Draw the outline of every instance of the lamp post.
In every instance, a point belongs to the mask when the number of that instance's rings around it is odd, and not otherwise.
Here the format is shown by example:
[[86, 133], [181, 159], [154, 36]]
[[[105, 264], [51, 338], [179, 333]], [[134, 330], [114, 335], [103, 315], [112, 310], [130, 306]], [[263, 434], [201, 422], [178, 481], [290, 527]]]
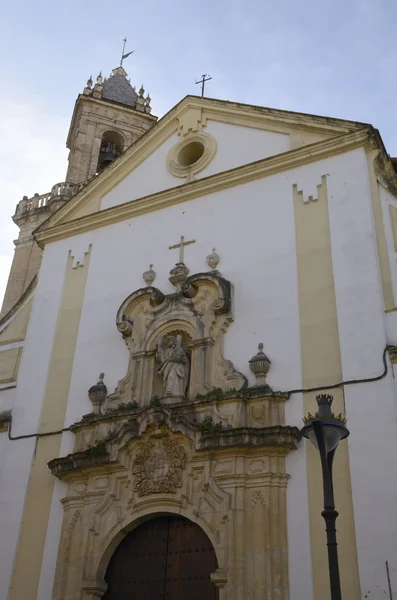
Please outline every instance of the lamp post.
[[331, 595], [331, 600], [341, 600], [341, 593], [335, 524], [338, 513], [335, 509], [332, 472], [333, 459], [340, 440], [344, 439], [350, 434], [345, 425], [345, 420], [340, 414], [337, 418], [331, 411], [331, 407], [333, 399], [332, 395], [322, 394], [317, 396], [318, 412], [314, 416], [309, 414], [301, 431], [302, 435], [311, 441], [314, 446], [319, 450], [321, 462], [323, 479], [324, 507], [322, 514], [326, 524], [326, 528]]

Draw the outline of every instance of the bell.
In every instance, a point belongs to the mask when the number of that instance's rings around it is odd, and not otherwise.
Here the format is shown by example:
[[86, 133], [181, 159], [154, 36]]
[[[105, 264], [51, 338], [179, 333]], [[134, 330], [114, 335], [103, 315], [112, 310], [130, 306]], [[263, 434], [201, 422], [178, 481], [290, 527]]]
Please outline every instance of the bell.
[[117, 155], [113, 152], [104, 152], [106, 153], [101, 153], [99, 159], [99, 168], [100, 170], [104, 169], [107, 165], [114, 161]]

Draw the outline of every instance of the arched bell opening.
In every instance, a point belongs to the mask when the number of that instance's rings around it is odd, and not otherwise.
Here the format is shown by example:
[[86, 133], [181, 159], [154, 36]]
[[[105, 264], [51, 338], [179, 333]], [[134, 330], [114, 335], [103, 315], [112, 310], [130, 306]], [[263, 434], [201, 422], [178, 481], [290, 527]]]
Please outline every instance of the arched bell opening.
[[211, 575], [219, 568], [214, 547], [210, 539], [201, 527], [183, 516], [167, 514], [146, 520], [126, 535], [116, 548], [108, 564], [105, 575], [107, 589], [102, 600], [128, 600], [132, 598], [156, 598], [163, 600], [219, 600], [218, 589], [211, 580]]
[[114, 131], [106, 131], [102, 136], [99, 156], [98, 160], [97, 173], [101, 172], [101, 171], [118, 157], [122, 153], [124, 146], [124, 140], [123, 136], [119, 133]]

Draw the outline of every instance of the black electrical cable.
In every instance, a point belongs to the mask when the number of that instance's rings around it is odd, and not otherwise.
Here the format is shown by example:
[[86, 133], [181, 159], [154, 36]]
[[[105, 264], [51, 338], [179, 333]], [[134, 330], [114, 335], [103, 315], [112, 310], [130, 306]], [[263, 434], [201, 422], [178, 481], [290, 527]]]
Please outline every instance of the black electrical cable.
[[[310, 388], [293, 389], [282, 393], [288, 396], [299, 393], [305, 393], [321, 391], [338, 388], [348, 385], [373, 382], [381, 380], [387, 376], [388, 368], [386, 357], [387, 351], [390, 346], [386, 346], [383, 352], [382, 358], [384, 369], [381, 375], [369, 378], [359, 379], [355, 379], [344, 381], [334, 384]], [[43, 433], [28, 434], [14, 437], [11, 435], [12, 417], [10, 417], [8, 435], [9, 440], [13, 441], [22, 439], [26, 439], [34, 437], [39, 438], [53, 435], [57, 435], [71, 430], [72, 426], [55, 431]]]
[[13, 437], [11, 434], [12, 421], [12, 417], [10, 417], [8, 433], [8, 436], [9, 440], [13, 441], [22, 439], [26, 439], [34, 437], [39, 438], [54, 435], [60, 434], [67, 431], [70, 431], [70, 427], [61, 429], [56, 431], [42, 433], [28, 434]]
[[386, 377], [388, 371], [388, 367], [386, 359], [386, 354], [388, 349], [394, 346], [386, 346], [383, 352], [382, 359], [384, 367], [384, 371], [381, 375], [369, 378], [359, 379], [355, 379], [344, 381], [338, 383], [325, 386], [321, 386], [312, 388], [308, 388], [296, 389], [285, 392], [284, 393], [289, 396], [293, 394], [300, 393], [304, 393], [320, 391], [338, 388], [348, 385], [363, 383], [368, 383], [378, 381]]

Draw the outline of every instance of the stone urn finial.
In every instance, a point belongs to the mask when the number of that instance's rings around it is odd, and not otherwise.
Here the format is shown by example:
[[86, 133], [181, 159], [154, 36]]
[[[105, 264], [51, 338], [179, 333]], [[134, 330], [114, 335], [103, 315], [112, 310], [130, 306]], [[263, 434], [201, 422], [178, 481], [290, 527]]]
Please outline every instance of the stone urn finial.
[[263, 351], [263, 343], [259, 343], [258, 348], [258, 353], [250, 359], [249, 364], [251, 370], [254, 374], [257, 381], [256, 386], [261, 386], [266, 385], [266, 376], [270, 368], [271, 361], [265, 354]]
[[216, 270], [216, 268], [220, 260], [219, 256], [216, 252], [216, 248], [213, 248], [211, 254], [210, 254], [206, 257], [206, 261], [209, 266], [212, 270]]
[[156, 277], [156, 272], [152, 269], [153, 265], [154, 264], [150, 264], [149, 266], [149, 270], [144, 272], [142, 275], [143, 278], [147, 286], [151, 286]]
[[107, 396], [107, 388], [103, 381], [104, 377], [104, 373], [100, 373], [98, 383], [89, 389], [88, 394], [89, 398], [93, 405], [93, 410], [94, 414], [101, 414], [101, 407]]

